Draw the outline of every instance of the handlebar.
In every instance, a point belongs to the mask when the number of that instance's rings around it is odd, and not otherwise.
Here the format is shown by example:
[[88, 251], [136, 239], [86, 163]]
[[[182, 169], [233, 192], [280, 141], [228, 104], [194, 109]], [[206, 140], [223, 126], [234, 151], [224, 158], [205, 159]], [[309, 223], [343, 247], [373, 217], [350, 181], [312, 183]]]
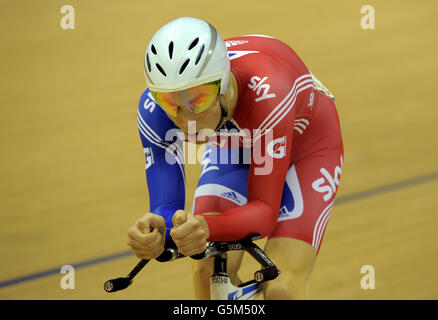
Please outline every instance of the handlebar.
[[[259, 238], [259, 235], [253, 235], [236, 241], [208, 242], [204, 252], [191, 256], [192, 259], [198, 260], [221, 256], [228, 251], [243, 250], [247, 252], [257, 261], [262, 265], [262, 269], [255, 272], [254, 277], [254, 281], [259, 283], [275, 279], [280, 273], [280, 272], [270, 259], [266, 255], [253, 241]], [[126, 277], [109, 280], [103, 285], [106, 292], [114, 292], [125, 289], [131, 284], [133, 279], [143, 268], [150, 260], [146, 259], [141, 259], [140, 261]], [[160, 262], [166, 262], [185, 257], [175, 248], [166, 248], [160, 256], [155, 259]]]

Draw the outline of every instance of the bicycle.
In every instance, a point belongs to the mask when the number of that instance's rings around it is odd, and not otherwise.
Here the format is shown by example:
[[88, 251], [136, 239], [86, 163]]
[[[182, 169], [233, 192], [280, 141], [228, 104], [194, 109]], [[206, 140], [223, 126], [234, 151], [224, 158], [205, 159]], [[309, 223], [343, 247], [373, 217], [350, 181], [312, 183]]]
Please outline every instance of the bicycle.
[[[237, 241], [208, 242], [205, 252], [190, 257], [197, 260], [214, 257], [214, 267], [213, 272], [210, 278], [210, 295], [212, 300], [252, 300], [256, 298], [261, 291], [260, 283], [275, 279], [281, 272], [267, 256], [253, 241], [260, 237], [257, 235], [252, 235]], [[254, 273], [254, 279], [243, 283], [237, 286], [232, 284], [227, 273], [227, 251], [243, 250], [249, 253], [255, 260], [261, 264], [262, 268]], [[122, 277], [115, 279], [109, 280], [104, 283], [104, 290], [109, 293], [115, 292], [125, 289], [132, 284], [134, 278], [150, 260], [145, 259], [141, 259], [139, 263], [134, 267], [127, 277]], [[166, 262], [185, 257], [175, 248], [166, 248], [160, 256], [154, 259], [160, 262]]]

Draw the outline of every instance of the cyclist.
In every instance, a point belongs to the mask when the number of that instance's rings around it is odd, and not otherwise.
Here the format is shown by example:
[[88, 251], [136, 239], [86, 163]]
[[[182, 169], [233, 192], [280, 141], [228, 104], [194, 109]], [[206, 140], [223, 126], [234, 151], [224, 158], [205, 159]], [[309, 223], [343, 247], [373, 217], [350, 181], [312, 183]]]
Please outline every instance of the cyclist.
[[[294, 51], [281, 41], [265, 35], [250, 35], [224, 40], [213, 26], [200, 19], [184, 17], [169, 22], [156, 32], [147, 46], [145, 57], [145, 72], [147, 88], [140, 97], [138, 113], [138, 126], [144, 150], [151, 212], [138, 219], [128, 230], [128, 244], [139, 258], [155, 258], [163, 251], [165, 245], [176, 245], [183, 254], [192, 255], [204, 251], [207, 241], [228, 241], [240, 239], [252, 234], [268, 237], [264, 250], [282, 272], [278, 278], [264, 285], [264, 299], [298, 299], [307, 297], [309, 277], [323, 238], [338, 187], [342, 170], [343, 146], [339, 121], [333, 96], [311, 73]], [[202, 171], [195, 194], [191, 212], [185, 211], [185, 181], [183, 140], [207, 143], [202, 160]], [[212, 260], [193, 261], [193, 272], [195, 293], [198, 299], [209, 299], [209, 280], [212, 270]], [[228, 272], [235, 285], [240, 281], [237, 273], [243, 253], [229, 253]]]

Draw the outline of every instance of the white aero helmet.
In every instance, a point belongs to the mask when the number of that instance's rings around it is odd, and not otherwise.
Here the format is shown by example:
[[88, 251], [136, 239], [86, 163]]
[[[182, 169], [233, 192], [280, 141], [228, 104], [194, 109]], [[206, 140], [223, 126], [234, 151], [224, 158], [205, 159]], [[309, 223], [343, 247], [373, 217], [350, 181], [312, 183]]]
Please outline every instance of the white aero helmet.
[[166, 24], [155, 33], [148, 45], [144, 60], [146, 81], [150, 91], [171, 92], [187, 89], [201, 84], [221, 80], [221, 94], [225, 94], [228, 87], [230, 72], [230, 64], [225, 43], [216, 29], [207, 22], [196, 18], [188, 17], [181, 17]]

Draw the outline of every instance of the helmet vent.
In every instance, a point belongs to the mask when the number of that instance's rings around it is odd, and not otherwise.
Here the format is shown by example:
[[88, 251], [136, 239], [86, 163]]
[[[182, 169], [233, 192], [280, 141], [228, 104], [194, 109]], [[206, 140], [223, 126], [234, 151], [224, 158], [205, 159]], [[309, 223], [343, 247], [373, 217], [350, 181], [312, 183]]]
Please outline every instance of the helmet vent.
[[154, 45], [152, 45], [151, 48], [152, 53], [155, 55], [157, 54], [157, 53], [156, 49]]
[[179, 73], [181, 75], [183, 73], [190, 61], [190, 59], [187, 59], [182, 66]]
[[149, 58], [149, 56], [150, 55], [146, 54], [146, 59], [148, 71], [151, 72], [151, 66]]
[[168, 48], [169, 52], [169, 56], [171, 60], [172, 59], [174, 46], [173, 40], [172, 43], [171, 41]]
[[166, 74], [163, 68], [157, 63], [156, 62], [156, 66], [159, 71], [166, 77]]
[[203, 45], [200, 50], [196, 59], [195, 64], [196, 66], [199, 62], [205, 47], [205, 45]]
[[193, 49], [198, 43], [199, 42], [199, 38], [196, 38], [196, 39], [191, 42], [193, 43], [191, 43], [189, 48], [187, 49], [189, 50]]

